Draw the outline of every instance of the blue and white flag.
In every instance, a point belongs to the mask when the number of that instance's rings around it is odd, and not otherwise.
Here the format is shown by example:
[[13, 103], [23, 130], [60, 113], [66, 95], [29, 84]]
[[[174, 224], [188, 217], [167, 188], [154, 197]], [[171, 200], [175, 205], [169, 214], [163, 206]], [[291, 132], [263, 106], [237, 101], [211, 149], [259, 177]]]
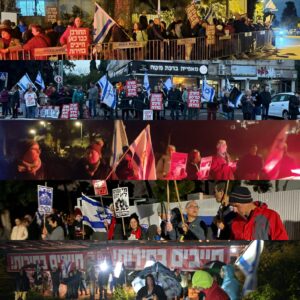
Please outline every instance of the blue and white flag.
[[25, 92], [28, 88], [30, 85], [34, 88], [36, 89], [35, 85], [33, 83], [30, 78], [28, 74], [26, 73], [19, 81], [17, 84], [21, 89], [21, 90]]
[[173, 84], [172, 82], [172, 78], [168, 78], [164, 83], [164, 86], [167, 90], [168, 91], [172, 88]]
[[116, 94], [113, 86], [108, 80], [106, 75], [104, 75], [98, 82], [99, 86], [100, 85], [102, 93], [101, 96], [101, 101], [111, 108], [114, 109], [116, 108]]
[[149, 81], [149, 77], [147, 72], [145, 72], [144, 77], [143, 85], [147, 92], [149, 98], [151, 92], [150, 87]]
[[207, 102], [212, 102], [214, 98], [215, 94], [215, 91], [213, 87], [207, 84], [206, 79], [203, 80], [202, 89], [202, 98]]
[[238, 108], [241, 104], [241, 100], [243, 96], [243, 94], [240, 90], [235, 87], [233, 87], [230, 92], [230, 96], [229, 97], [232, 103], [234, 103], [235, 107]]
[[41, 74], [39, 70], [38, 73], [36, 77], [35, 82], [36, 83], [44, 90], [45, 89], [45, 85]]
[[232, 89], [230, 82], [228, 78], [226, 78], [225, 85], [225, 92], [229, 92], [230, 93]]
[[102, 206], [101, 203], [93, 199], [86, 196], [86, 195], [82, 194], [81, 201], [81, 206], [80, 208], [82, 212], [83, 218], [83, 224], [87, 225], [92, 228], [95, 232], [106, 232], [104, 222], [106, 219], [109, 223], [112, 217], [112, 212], [107, 208]]
[[110, 30], [116, 22], [96, 3], [95, 4], [94, 23], [93, 22], [94, 30], [94, 42], [97, 43], [102, 43], [109, 32]]
[[264, 241], [262, 240], [256, 240], [251, 242], [244, 252], [237, 260], [235, 264], [239, 267], [246, 277], [246, 279], [243, 288], [242, 295], [244, 296], [251, 292], [255, 290], [257, 286], [257, 271], [259, 263], [260, 256], [263, 250], [264, 245]]

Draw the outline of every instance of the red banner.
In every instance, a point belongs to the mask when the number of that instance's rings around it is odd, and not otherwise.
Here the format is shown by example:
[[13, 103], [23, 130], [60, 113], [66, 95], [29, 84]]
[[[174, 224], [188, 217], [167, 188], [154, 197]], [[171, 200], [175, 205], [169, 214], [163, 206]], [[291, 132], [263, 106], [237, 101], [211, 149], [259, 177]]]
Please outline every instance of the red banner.
[[163, 110], [163, 101], [162, 94], [160, 93], [152, 93], [150, 99], [150, 109], [153, 110]]
[[114, 265], [118, 262], [123, 262], [127, 270], [142, 270], [148, 260], [154, 259], [171, 269], [178, 268], [188, 271], [193, 271], [197, 270], [210, 261], [218, 260], [228, 264], [230, 259], [230, 247], [206, 246], [197, 246], [163, 247], [113, 247], [90, 251], [79, 251], [52, 253], [42, 252], [11, 254], [7, 254], [7, 272], [17, 272], [24, 266], [30, 267], [34, 264], [41, 264], [45, 270], [49, 270], [55, 267], [59, 267], [64, 264], [70, 262], [80, 269], [85, 269], [90, 260], [96, 264], [105, 259], [111, 259]]
[[135, 80], [127, 80], [126, 83], [126, 97], [136, 97], [137, 95], [137, 81]]
[[67, 52], [69, 56], [75, 56], [88, 55], [89, 37], [89, 29], [87, 28], [73, 28], [75, 29], [70, 29], [70, 33], [67, 45]]
[[200, 108], [201, 100], [201, 96], [200, 91], [188, 91], [188, 101], [187, 99], [188, 104], [188, 108]]

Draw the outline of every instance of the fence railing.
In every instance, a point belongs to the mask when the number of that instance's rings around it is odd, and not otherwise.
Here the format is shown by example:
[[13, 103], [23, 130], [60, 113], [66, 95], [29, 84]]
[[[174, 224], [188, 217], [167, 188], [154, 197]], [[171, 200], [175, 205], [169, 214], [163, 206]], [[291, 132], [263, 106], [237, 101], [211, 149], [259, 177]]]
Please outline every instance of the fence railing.
[[252, 53], [256, 50], [272, 44], [273, 35], [271, 31], [264, 31], [250, 32], [228, 35], [216, 36], [213, 43], [205, 37], [165, 40], [153, 40], [145, 42], [114, 42], [91, 45], [87, 55], [69, 56], [65, 47], [54, 47], [34, 49], [32, 52], [21, 49], [12, 49], [9, 53], [0, 55], [0, 60], [28, 60], [32, 59], [39, 60], [51, 59], [49, 60], [70, 59], [76, 60], [81, 59], [124, 60], [142, 60], [146, 59], [151, 60], [200, 60], [217, 59], [233, 56], [238, 56], [244, 53]]

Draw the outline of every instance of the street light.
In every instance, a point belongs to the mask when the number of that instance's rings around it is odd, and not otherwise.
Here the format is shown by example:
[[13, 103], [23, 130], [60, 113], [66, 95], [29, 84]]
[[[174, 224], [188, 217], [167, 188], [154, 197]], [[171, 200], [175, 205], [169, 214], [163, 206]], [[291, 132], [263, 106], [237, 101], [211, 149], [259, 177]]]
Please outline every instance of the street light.
[[30, 129], [29, 131], [29, 135], [30, 134], [34, 136], [36, 135], [37, 131], [34, 129]]
[[81, 137], [80, 136], [81, 140], [81, 146], [83, 146], [83, 126], [82, 122], [78, 121], [76, 121], [75, 124], [76, 127], [80, 127], [80, 135]]

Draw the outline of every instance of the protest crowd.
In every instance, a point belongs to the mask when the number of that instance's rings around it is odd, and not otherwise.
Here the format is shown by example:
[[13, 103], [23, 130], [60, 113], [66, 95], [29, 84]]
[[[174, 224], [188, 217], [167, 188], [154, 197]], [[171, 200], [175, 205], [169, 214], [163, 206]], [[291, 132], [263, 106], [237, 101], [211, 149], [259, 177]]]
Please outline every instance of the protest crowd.
[[[39, 89], [32, 83], [28, 83], [28, 88], [19, 82], [9, 90], [4, 87], [0, 94], [0, 104], [2, 104], [2, 117], [21, 118], [66, 118], [63, 112], [65, 106], [72, 104], [76, 106], [76, 111], [72, 118], [79, 119], [116, 119], [129, 120], [133, 119], [142, 120], [146, 118], [143, 112], [152, 110], [150, 119], [159, 120], [169, 119], [176, 120], [201, 120], [201, 115], [206, 114], [207, 120], [215, 120], [219, 118], [230, 120], [240, 119], [247, 120], [267, 120], [272, 96], [268, 85], [263, 85], [260, 91], [255, 84], [251, 89], [242, 92], [229, 84], [221, 90], [223, 96], [217, 97], [214, 88], [208, 85], [204, 79], [201, 89], [195, 85], [191, 86], [177, 85], [173, 84], [170, 78], [165, 81], [161, 80], [151, 89], [149, 85], [145, 84], [146, 75], [143, 83], [139, 80], [132, 79], [124, 83], [110, 84], [113, 95], [104, 92], [101, 87], [101, 81], [103, 77], [97, 83], [91, 82], [87, 89], [82, 86], [72, 87], [68, 85], [57, 87], [52, 82], [46, 87]], [[288, 118], [295, 121], [299, 114], [300, 101], [298, 92], [289, 100], [288, 113]], [[52, 114], [48, 114], [44, 111], [51, 109]], [[239, 115], [234, 114], [238, 111]]]
[[[148, 299], [155, 300], [186, 300], [190, 299], [223, 300], [235, 300], [242, 299], [242, 283], [238, 277], [240, 270], [232, 264], [227, 264], [219, 262], [213, 267], [203, 267], [203, 269], [193, 272], [186, 271], [178, 269], [171, 270], [159, 263], [154, 264], [160, 272], [160, 276], [168, 279], [172, 286], [166, 286], [166, 282], [162, 282], [155, 273], [145, 272], [147, 268], [139, 272], [130, 272], [136, 275], [135, 279], [129, 276], [123, 264], [121, 272], [117, 272], [111, 261], [102, 261], [99, 265], [92, 261], [87, 264], [86, 269], [77, 269], [73, 264], [69, 264], [62, 262], [58, 268], [54, 268], [49, 271], [43, 269], [43, 265], [37, 264], [22, 268], [19, 273], [15, 276], [15, 291], [16, 299], [26, 300], [26, 296], [30, 290], [36, 291], [42, 295], [49, 295], [52, 291], [52, 296], [56, 299], [65, 299], [74, 300], [83, 298], [93, 300], [99, 299], [104, 300], [112, 299], [112, 295], [117, 291], [123, 289], [127, 291], [131, 290], [136, 300]], [[129, 285], [139, 278], [141, 273], [145, 279], [145, 285], [137, 290], [139, 291], [133, 291]], [[172, 287], [174, 291], [170, 291]]]
[[[259, 19], [256, 23], [245, 15], [236, 14], [231, 18], [216, 18], [212, 8], [208, 8], [202, 17], [194, 6], [187, 10], [183, 18], [176, 18], [169, 24], [159, 18], [149, 19], [145, 13], [141, 14], [138, 22], [132, 24], [130, 28], [125, 28], [125, 21], [120, 16], [115, 22], [97, 3], [93, 27], [89, 25], [84, 25], [80, 17], [71, 18], [67, 23], [61, 20], [45, 24], [25, 24], [21, 18], [18, 25], [8, 20], [4, 20], [1, 25], [0, 51], [2, 59], [16, 59], [20, 58], [17, 53], [21, 50], [27, 51], [28, 58], [24, 53], [21, 59], [47, 59], [47, 55], [35, 51], [35, 49], [54, 47], [68, 47], [70, 34], [76, 36], [75, 30], [84, 36], [84, 46], [79, 47], [81, 51], [73, 51], [67, 50], [70, 56], [80, 59], [95, 56], [104, 59], [120, 58], [151, 59], [205, 59], [208, 55], [212, 58], [236, 55], [242, 58], [247, 58], [247, 53], [254, 51], [256, 46], [262, 47], [268, 44], [265, 37], [272, 33], [270, 20]], [[196, 38], [188, 47], [182, 47], [181, 39]], [[123, 43], [129, 43], [119, 49], [114, 46], [112, 50], [106, 45], [113, 43]], [[253, 33], [266, 30], [265, 35], [252, 35], [247, 33]]]

